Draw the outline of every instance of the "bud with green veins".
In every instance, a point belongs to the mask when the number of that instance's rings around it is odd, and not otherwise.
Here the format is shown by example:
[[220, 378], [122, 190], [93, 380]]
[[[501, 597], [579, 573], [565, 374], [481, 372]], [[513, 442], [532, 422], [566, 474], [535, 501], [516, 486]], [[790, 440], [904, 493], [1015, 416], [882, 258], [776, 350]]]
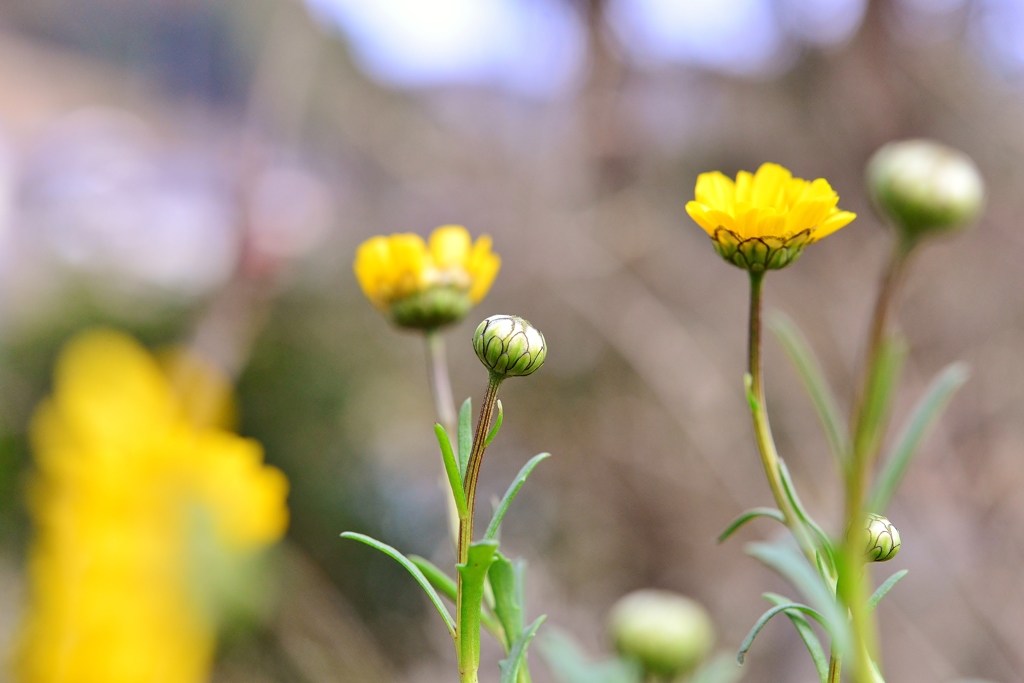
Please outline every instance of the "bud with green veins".
[[510, 315], [494, 315], [481, 322], [474, 335], [473, 342], [474, 349], [481, 362], [496, 376], [501, 378], [528, 375], [540, 368], [546, 357], [546, 343], [542, 333], [521, 317]]
[[897, 555], [901, 546], [901, 541], [899, 533], [895, 526], [885, 517], [877, 514], [870, 514], [867, 519], [865, 530], [865, 551], [867, 560], [873, 562], [882, 562], [890, 560]]
[[671, 592], [655, 590], [641, 590], [629, 594], [618, 601], [609, 615], [609, 630], [620, 655], [637, 660], [648, 673], [669, 679], [691, 672], [699, 666], [711, 651], [715, 637], [713, 623], [704, 608], [695, 601]]
[[875, 205], [881, 213], [892, 222], [909, 246], [928, 234], [950, 233], [966, 228], [976, 221], [984, 205], [984, 184], [975, 163], [963, 153], [933, 141], [918, 139], [887, 144], [875, 153], [868, 165], [867, 174], [868, 190]]

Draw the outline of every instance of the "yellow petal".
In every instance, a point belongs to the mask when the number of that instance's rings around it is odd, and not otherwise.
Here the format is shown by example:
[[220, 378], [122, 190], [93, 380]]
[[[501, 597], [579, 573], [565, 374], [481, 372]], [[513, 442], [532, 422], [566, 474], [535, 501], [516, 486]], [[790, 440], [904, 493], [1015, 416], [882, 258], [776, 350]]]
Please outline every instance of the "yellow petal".
[[753, 175], [746, 171], [741, 171], [737, 173], [735, 200], [737, 202], [751, 203], [752, 199]]
[[735, 183], [722, 173], [716, 171], [698, 175], [695, 191], [695, 197], [696, 201], [710, 208], [729, 211], [733, 208], [735, 193]]
[[760, 236], [758, 232], [758, 209], [748, 204], [737, 205], [735, 217], [735, 231], [742, 239], [746, 239]]
[[401, 299], [419, 291], [426, 285], [431, 265], [431, 259], [425, 242], [419, 235], [411, 233], [394, 234], [389, 238], [390, 258], [389, 270], [386, 275], [386, 296], [390, 302]]
[[766, 163], [761, 166], [753, 177], [751, 197], [752, 204], [759, 207], [772, 207], [783, 208], [785, 201], [785, 192], [789, 181], [792, 177], [790, 172], [777, 164]]
[[435, 229], [431, 235], [429, 241], [430, 252], [435, 265], [440, 269], [456, 268], [465, 268], [469, 257], [471, 246], [471, 239], [467, 230], [463, 226], [447, 225]]
[[390, 263], [390, 251], [389, 240], [382, 236], [376, 236], [362, 243], [357, 249], [354, 264], [354, 271], [364, 295], [376, 306], [382, 307], [387, 304], [383, 299], [383, 292]]
[[686, 211], [695, 222], [707, 232], [709, 236], [713, 236], [715, 231], [721, 224], [716, 222], [709, 216], [710, 208], [696, 201], [689, 201], [685, 207]]
[[759, 209], [756, 228], [757, 236], [762, 237], [774, 237], [781, 238], [786, 236], [786, 213], [769, 208]]
[[831, 199], [803, 199], [790, 209], [787, 219], [787, 230], [791, 235], [817, 226], [828, 217], [834, 206]]
[[807, 188], [802, 198], [806, 200], [816, 200], [823, 199], [832, 201], [833, 205], [838, 202], [838, 195], [830, 185], [824, 178], [819, 178], [807, 184]]
[[500, 268], [501, 260], [499, 256], [491, 251], [492, 240], [489, 236], [485, 235], [478, 238], [472, 249], [469, 259], [468, 269], [472, 282], [469, 294], [471, 300], [475, 305], [486, 296]]
[[852, 222], [856, 217], [856, 213], [845, 211], [836, 211], [822, 222], [812, 234], [812, 240], [817, 241], [833, 233]]

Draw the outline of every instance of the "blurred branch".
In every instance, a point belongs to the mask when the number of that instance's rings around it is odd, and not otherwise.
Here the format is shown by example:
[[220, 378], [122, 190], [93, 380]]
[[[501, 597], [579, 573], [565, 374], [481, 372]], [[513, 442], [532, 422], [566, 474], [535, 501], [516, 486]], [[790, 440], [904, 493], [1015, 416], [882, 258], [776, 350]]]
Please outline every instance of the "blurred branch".
[[283, 547], [284, 563], [280, 613], [273, 628], [280, 646], [292, 665], [311, 683], [389, 683], [396, 678], [359, 618], [327, 577], [299, 546], [287, 542]]

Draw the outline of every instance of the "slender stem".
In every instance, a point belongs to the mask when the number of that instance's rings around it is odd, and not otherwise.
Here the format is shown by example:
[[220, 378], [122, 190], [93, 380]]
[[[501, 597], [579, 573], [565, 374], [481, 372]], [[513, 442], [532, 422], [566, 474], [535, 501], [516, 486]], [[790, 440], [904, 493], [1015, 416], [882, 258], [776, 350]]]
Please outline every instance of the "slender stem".
[[[868, 511], [865, 507], [865, 497], [881, 439], [879, 434], [868, 434], [868, 403], [872, 383], [884, 346], [890, 312], [906, 271], [906, 264], [913, 247], [913, 243], [897, 243], [882, 276], [872, 318], [865, 358], [851, 422], [853, 451], [845, 473], [845, 510], [846, 530], [840, 561], [837, 595], [849, 609], [854, 639], [853, 645], [858, 680], [866, 682], [875, 680], [871, 670], [871, 659], [877, 652], [877, 629], [873, 619], [866, 609], [867, 591], [861, 532]], [[833, 650], [829, 681], [838, 680], [841, 661]], [[883, 423], [873, 427], [873, 431], [885, 430]]]
[[[427, 349], [428, 376], [437, 420], [451, 439], [457, 436], [457, 417], [446, 356], [445, 343], [442, 334], [436, 329], [426, 330], [424, 337]], [[441, 489], [446, 492], [445, 499], [449, 533], [453, 551], [457, 549], [459, 534], [459, 516], [453, 493], [450, 488], [446, 475], [443, 471], [440, 476]]]
[[827, 683], [840, 683], [841, 677], [841, 656], [833, 650], [830, 660]]
[[758, 449], [770, 488], [777, 505], [785, 517], [787, 525], [813, 566], [815, 566], [815, 544], [785, 492], [779, 465], [779, 457], [773, 438], [766, 408], [761, 361], [761, 330], [762, 288], [764, 273], [750, 271], [751, 287], [749, 326], [749, 373], [751, 377], [751, 391], [757, 404], [751, 406], [754, 430]]
[[[459, 519], [457, 547], [458, 564], [463, 565], [467, 564], [469, 555], [469, 547], [472, 542], [477, 482], [484, 453], [486, 436], [496, 407], [498, 390], [503, 378], [491, 374], [477, 425], [463, 483], [467, 500], [467, 513]], [[457, 603], [456, 652], [462, 653], [462, 638], [466, 635], [462, 609], [463, 592], [462, 573], [458, 572]], [[478, 677], [476, 665], [463, 661], [460, 653], [460, 683], [477, 683]]]
[[438, 421], [450, 435], [456, 434], [457, 418], [446, 355], [444, 338], [438, 330], [434, 329], [425, 332], [425, 338], [428, 354], [428, 372], [435, 409]]
[[468, 514], [460, 522], [458, 550], [459, 563], [464, 564], [468, 558], [469, 546], [472, 542], [477, 483], [484, 453], [486, 436], [496, 407], [498, 390], [503, 378], [493, 374], [490, 377], [478, 420], [464, 480]]
[[897, 243], [882, 276], [872, 316], [872, 321], [866, 349], [866, 354], [857, 391], [855, 405], [851, 421], [853, 442], [855, 447], [853, 466], [857, 467], [857, 461], [865, 459], [873, 460], [873, 454], [863, 452], [867, 444], [863, 442], [858, 443], [857, 438], [863, 430], [869, 412], [867, 404], [873, 372], [883, 349], [890, 311], [903, 280], [911, 245]]

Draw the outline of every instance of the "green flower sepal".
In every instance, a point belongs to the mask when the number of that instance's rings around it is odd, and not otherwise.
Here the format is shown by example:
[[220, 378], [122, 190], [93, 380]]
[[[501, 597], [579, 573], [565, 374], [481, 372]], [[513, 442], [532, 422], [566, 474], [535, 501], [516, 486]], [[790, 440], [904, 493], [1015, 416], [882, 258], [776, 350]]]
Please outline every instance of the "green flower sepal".
[[785, 238], [773, 236], [767, 236], [742, 239], [736, 233], [720, 226], [712, 238], [714, 249], [726, 261], [740, 268], [754, 272], [763, 272], [767, 270], [780, 269], [796, 261], [804, 249], [811, 241], [811, 230], [805, 230]]
[[425, 330], [436, 329], [462, 320], [472, 307], [472, 302], [467, 291], [463, 288], [452, 286], [435, 286], [412, 294], [393, 303], [390, 308], [390, 317], [395, 324], [403, 328]]

